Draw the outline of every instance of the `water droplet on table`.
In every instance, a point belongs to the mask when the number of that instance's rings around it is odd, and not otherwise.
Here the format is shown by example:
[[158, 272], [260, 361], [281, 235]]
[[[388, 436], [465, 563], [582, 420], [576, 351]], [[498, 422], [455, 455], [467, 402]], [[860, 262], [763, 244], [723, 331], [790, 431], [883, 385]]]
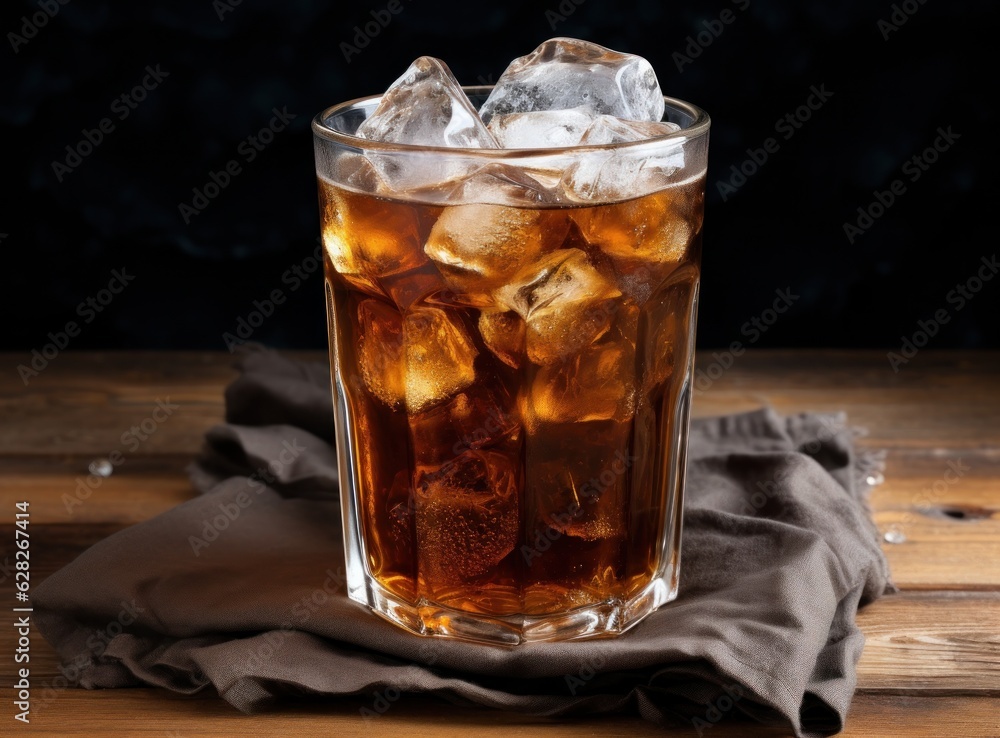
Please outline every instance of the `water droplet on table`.
[[891, 544], [901, 544], [906, 542], [907, 538], [901, 527], [897, 525], [891, 525], [884, 535], [884, 540]]
[[114, 468], [112, 463], [107, 458], [101, 458], [91, 461], [88, 467], [89, 472], [95, 476], [107, 478], [111, 476]]

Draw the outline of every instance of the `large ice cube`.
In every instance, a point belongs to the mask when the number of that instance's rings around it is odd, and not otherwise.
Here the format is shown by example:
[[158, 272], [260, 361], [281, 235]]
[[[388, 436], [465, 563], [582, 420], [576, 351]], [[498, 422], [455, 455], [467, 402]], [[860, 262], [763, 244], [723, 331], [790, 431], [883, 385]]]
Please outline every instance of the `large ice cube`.
[[577, 145], [594, 122], [594, 115], [587, 108], [578, 108], [563, 110], [546, 110], [493, 116], [488, 127], [502, 147], [522, 149], [571, 147]]
[[499, 310], [483, 310], [480, 315], [478, 326], [481, 337], [490, 351], [506, 364], [514, 368], [518, 368], [522, 361], [525, 343], [525, 324], [521, 317], [514, 311]]
[[561, 249], [525, 266], [506, 285], [495, 292], [498, 302], [519, 314], [526, 322], [526, 346], [528, 358], [536, 364], [551, 364], [568, 358], [590, 344], [609, 329], [615, 310], [614, 301], [622, 295], [613, 282], [592, 266], [585, 252], [578, 249]]
[[488, 370], [477, 377], [476, 382], [447, 401], [433, 406], [421, 412], [411, 413], [408, 418], [412, 449], [412, 462], [417, 472], [439, 467], [468, 450], [496, 449], [517, 444], [521, 424], [514, 400], [501, 380]]
[[410, 270], [428, 262], [421, 247], [421, 237], [418, 219], [412, 210], [399, 207], [385, 207], [382, 201], [341, 190], [321, 181], [320, 186], [324, 247], [336, 271], [354, 287], [375, 295], [386, 295], [387, 291], [381, 283], [384, 278]]
[[497, 82], [491, 94], [480, 110], [481, 118], [488, 123], [494, 115], [575, 108], [583, 105], [594, 114], [606, 114], [632, 120], [660, 121], [665, 105], [655, 73], [649, 62], [638, 56], [616, 52], [591, 42], [567, 38], [554, 38], [543, 43], [530, 54], [514, 60]]
[[[355, 131], [359, 137], [374, 141], [436, 147], [493, 149], [499, 147], [447, 66], [442, 61], [429, 57], [420, 57], [387, 90], [376, 109]], [[461, 179], [475, 169], [475, 165], [455, 157], [443, 158], [427, 151], [400, 152], [371, 150], [366, 153], [387, 188], [396, 191], [426, 188]]]
[[518, 540], [520, 515], [518, 498], [519, 464], [516, 456], [490, 451], [468, 450], [441, 468], [416, 476], [416, 525], [420, 574], [431, 586], [456, 583], [489, 573], [513, 550]]
[[[669, 183], [669, 177], [685, 165], [683, 142], [679, 140], [674, 143], [667, 142], [653, 144], [648, 147], [624, 147], [603, 151], [586, 152], [578, 157], [563, 176], [561, 187], [567, 199], [580, 202], [621, 200], [661, 189]], [[670, 134], [680, 129], [678, 125], [669, 122], [629, 121], [609, 116], [597, 117], [579, 141], [581, 146], [617, 144], [642, 141]]]
[[[564, 535], [589, 541], [623, 537], [626, 532], [628, 472], [634, 462], [628, 453], [631, 422], [593, 421], [585, 424], [543, 424], [527, 436], [527, 461], [525, 469], [525, 497], [526, 527], [529, 537], [550, 528]], [[582, 569], [597, 565], [602, 568], [609, 563], [608, 551], [592, 551], [591, 555], [579, 558], [578, 563]], [[537, 568], [537, 558], [531, 565], [533, 570]]]
[[629, 341], [601, 339], [567, 361], [540, 367], [528, 391], [524, 413], [531, 427], [537, 427], [537, 423], [558, 423], [606, 420], [626, 421], [633, 416], [635, 403], [635, 348]]
[[682, 185], [676, 185], [656, 193], [624, 202], [596, 207], [573, 209], [572, 214], [585, 239], [616, 260], [645, 263], [649, 267], [674, 265], [683, 258], [694, 235], [701, 226], [702, 190], [699, 181]]
[[382, 97], [379, 105], [357, 130], [357, 136], [374, 141], [444, 147], [479, 148], [498, 148], [497, 144], [445, 63], [439, 59], [423, 56], [414, 61], [404, 74], [393, 83]]
[[584, 145], [605, 145], [638, 141], [671, 134], [681, 129], [678, 125], [670, 122], [650, 121], [637, 121], [625, 120], [607, 115], [602, 115], [591, 120], [590, 124], [581, 137], [580, 143]]
[[492, 301], [488, 294], [504, 284], [521, 268], [536, 261], [541, 254], [558, 246], [569, 230], [569, 220], [562, 211], [475, 204], [448, 207], [437, 220], [424, 247], [424, 251], [437, 265], [451, 288], [463, 296], [469, 296], [473, 303], [488, 306]]
[[360, 373], [367, 388], [379, 399], [391, 407], [405, 406], [410, 412], [417, 412], [450, 397], [472, 384], [475, 379], [473, 364], [478, 352], [459, 318], [452, 312], [428, 306], [414, 307], [402, 315], [392, 307], [377, 300], [365, 300], [358, 306], [358, 357]]

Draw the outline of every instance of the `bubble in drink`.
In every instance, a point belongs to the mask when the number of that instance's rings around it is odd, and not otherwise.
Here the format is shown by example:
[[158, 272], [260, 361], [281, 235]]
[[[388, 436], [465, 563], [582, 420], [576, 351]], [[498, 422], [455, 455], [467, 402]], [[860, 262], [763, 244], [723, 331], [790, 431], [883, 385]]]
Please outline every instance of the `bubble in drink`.
[[594, 43], [566, 38], [555, 38], [543, 43], [530, 54], [514, 60], [498, 80], [491, 94], [480, 110], [481, 118], [489, 123], [493, 116], [544, 110], [562, 110], [584, 107], [595, 115], [606, 114], [630, 120], [660, 121], [664, 112], [664, 100], [654, 71], [648, 61], [638, 56], [616, 52]]

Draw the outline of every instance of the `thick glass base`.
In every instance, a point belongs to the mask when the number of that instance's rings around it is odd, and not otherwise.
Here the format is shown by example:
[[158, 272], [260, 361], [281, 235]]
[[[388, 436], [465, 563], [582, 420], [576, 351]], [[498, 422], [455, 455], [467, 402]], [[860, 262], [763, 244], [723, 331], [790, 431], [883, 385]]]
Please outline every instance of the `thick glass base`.
[[653, 579], [646, 587], [627, 599], [612, 599], [552, 615], [542, 616], [514, 616], [496, 617], [462, 611], [423, 601], [413, 604], [403, 601], [376, 582], [368, 580], [365, 587], [351, 592], [351, 597], [394, 624], [419, 635], [444, 637], [461, 640], [511, 646], [529, 642], [558, 641], [616, 636], [630, 629], [662, 605], [673, 600], [677, 594], [677, 566], [670, 566], [670, 576]]

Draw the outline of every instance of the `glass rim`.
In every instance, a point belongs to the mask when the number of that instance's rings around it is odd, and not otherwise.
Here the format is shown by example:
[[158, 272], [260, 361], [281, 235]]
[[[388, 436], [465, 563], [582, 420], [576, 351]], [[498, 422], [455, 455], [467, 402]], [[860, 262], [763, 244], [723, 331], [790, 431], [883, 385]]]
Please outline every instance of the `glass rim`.
[[[328, 126], [325, 122], [332, 116], [380, 99], [382, 94], [357, 98], [327, 107], [313, 118], [311, 126], [315, 136], [354, 150], [391, 153], [435, 153], [450, 156], [472, 156], [493, 159], [504, 159], [564, 155], [570, 152], [584, 152], [617, 151], [659, 146], [665, 143], [684, 142], [706, 135], [710, 128], [711, 120], [707, 112], [693, 104], [677, 98], [664, 96], [665, 106], [682, 112], [692, 118], [692, 123], [687, 127], [671, 133], [630, 142], [564, 147], [536, 148], [510, 148], [492, 149], [447, 147], [374, 141], [338, 131]], [[468, 96], [486, 94], [493, 89], [492, 85], [462, 86]]]

